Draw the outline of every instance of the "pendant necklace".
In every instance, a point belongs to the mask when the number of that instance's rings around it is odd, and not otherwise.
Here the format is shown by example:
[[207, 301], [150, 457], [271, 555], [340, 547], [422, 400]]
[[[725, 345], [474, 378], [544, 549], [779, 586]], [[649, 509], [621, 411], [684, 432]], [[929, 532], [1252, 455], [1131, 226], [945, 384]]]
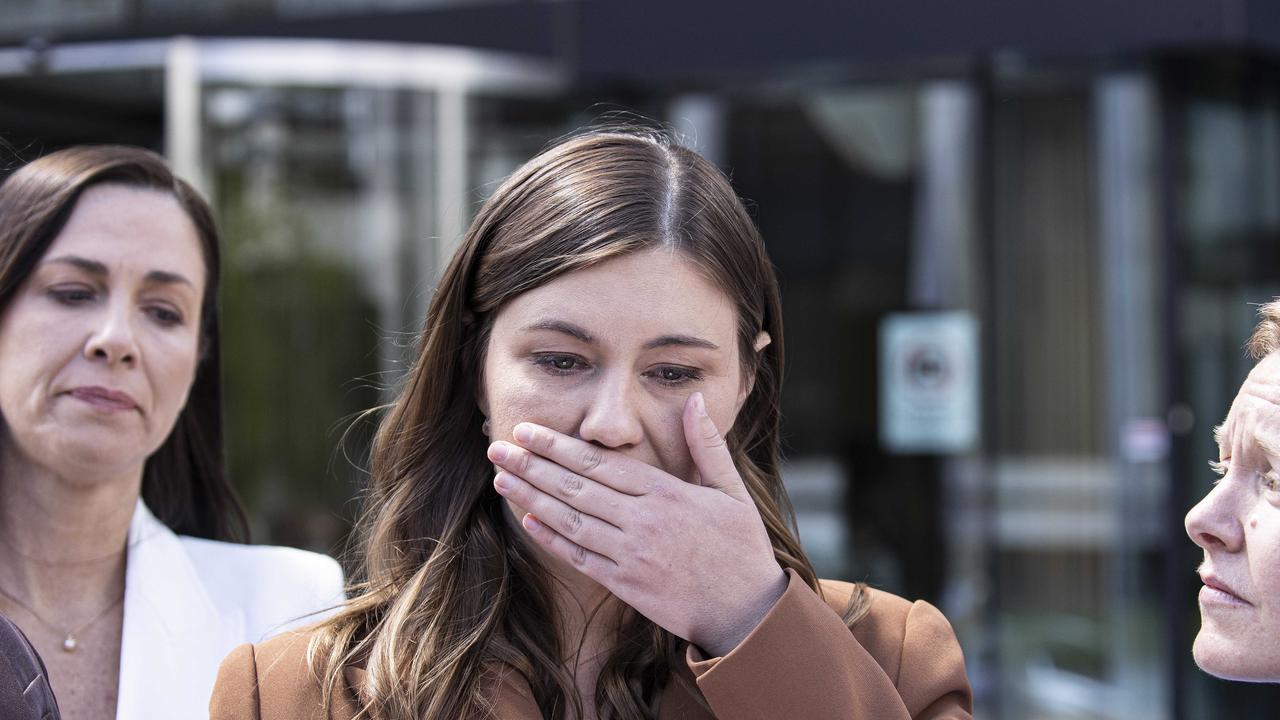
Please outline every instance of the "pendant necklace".
[[0, 588], [0, 594], [28, 612], [34, 618], [39, 622], [63, 637], [61, 647], [64, 652], [73, 653], [78, 649], [80, 645], [78, 636], [97, 622], [123, 600], [124, 596], [123, 592], [112, 602], [86, 622], [76, 627], [70, 628], [64, 628], [45, 619], [32, 608], [2, 588]]

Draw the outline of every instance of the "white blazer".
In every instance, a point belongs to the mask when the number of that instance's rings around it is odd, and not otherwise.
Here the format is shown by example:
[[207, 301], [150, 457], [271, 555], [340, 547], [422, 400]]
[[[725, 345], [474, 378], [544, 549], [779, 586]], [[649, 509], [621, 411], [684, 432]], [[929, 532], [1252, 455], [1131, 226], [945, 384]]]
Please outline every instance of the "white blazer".
[[116, 717], [120, 720], [179, 720], [207, 718], [209, 698], [221, 660], [236, 646], [245, 642], [258, 642], [281, 631], [315, 621], [344, 600], [341, 567], [330, 557], [291, 548], [235, 544], [175, 535], [139, 500], [131, 522], [128, 541], [118, 699]]

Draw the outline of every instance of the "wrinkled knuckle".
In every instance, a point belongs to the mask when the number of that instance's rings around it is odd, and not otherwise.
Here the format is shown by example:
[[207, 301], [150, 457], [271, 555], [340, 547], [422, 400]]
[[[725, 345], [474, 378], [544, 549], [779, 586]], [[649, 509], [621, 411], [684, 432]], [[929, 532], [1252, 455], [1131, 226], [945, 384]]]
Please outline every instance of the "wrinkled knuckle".
[[524, 475], [527, 471], [530, 463], [531, 457], [530, 453], [526, 452], [518, 452], [516, 455], [516, 464], [519, 474]]
[[584, 479], [575, 473], [567, 472], [561, 476], [559, 485], [562, 497], [567, 498], [573, 498], [580, 494], [584, 487]]
[[600, 467], [603, 463], [603, 453], [599, 448], [592, 446], [584, 450], [581, 456], [581, 464], [585, 471], [589, 473]]
[[579, 545], [575, 545], [571, 554], [571, 561], [575, 566], [582, 567], [587, 564], [588, 556], [586, 549]]
[[564, 522], [564, 528], [566, 536], [577, 536], [583, 525], [583, 519], [582, 515], [579, 511], [570, 509], [565, 513]]

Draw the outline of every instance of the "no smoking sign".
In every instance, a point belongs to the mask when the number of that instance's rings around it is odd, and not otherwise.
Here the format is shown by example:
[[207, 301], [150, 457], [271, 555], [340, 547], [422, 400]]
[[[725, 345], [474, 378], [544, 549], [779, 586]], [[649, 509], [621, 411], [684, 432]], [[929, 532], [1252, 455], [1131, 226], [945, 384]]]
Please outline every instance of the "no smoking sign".
[[902, 453], [956, 453], [970, 451], [976, 446], [979, 423], [977, 322], [965, 312], [896, 313], [885, 317], [880, 326], [881, 359], [880, 378], [880, 431], [882, 443], [890, 451]]

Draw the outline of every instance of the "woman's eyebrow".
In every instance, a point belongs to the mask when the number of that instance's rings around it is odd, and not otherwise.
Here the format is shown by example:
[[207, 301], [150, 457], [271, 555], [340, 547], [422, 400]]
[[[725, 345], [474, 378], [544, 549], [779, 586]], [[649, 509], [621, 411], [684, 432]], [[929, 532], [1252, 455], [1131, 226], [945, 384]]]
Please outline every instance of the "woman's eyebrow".
[[[66, 255], [46, 260], [45, 264], [63, 264], [72, 266], [90, 274], [101, 277], [106, 277], [110, 274], [107, 266], [100, 262], [79, 256], [73, 255]], [[194, 283], [181, 274], [160, 270], [152, 270], [146, 274], [145, 279], [149, 282], [160, 284], [183, 284], [194, 287]]]
[[719, 350], [719, 346], [715, 343], [705, 339], [694, 336], [686, 335], [664, 335], [648, 342], [644, 346], [645, 350], [663, 347], [676, 346], [702, 348], [712, 350]]
[[184, 276], [180, 274], [161, 270], [153, 270], [146, 274], [145, 279], [150, 282], [160, 284], [184, 284], [194, 288], [194, 283]]
[[535, 322], [525, 327], [524, 331], [552, 331], [568, 335], [584, 343], [593, 343], [594, 339], [587, 331], [580, 327], [566, 321], [550, 319], [543, 319]]
[[74, 255], [65, 255], [47, 260], [44, 264], [63, 264], [73, 266], [90, 274], [105, 277], [110, 273], [107, 268], [103, 263]]

